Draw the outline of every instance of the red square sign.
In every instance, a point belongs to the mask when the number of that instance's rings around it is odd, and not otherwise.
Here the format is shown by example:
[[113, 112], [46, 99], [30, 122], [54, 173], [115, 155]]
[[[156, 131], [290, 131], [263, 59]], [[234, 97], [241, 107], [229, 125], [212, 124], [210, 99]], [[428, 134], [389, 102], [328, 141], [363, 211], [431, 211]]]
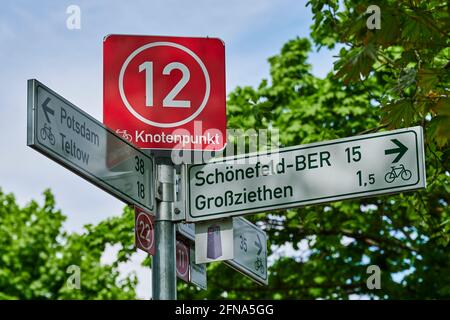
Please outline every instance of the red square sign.
[[104, 40], [104, 124], [115, 131], [140, 148], [190, 150], [222, 150], [226, 143], [226, 102], [225, 79], [225, 52], [223, 40], [215, 38], [201, 38], [150, 36], [109, 35]]

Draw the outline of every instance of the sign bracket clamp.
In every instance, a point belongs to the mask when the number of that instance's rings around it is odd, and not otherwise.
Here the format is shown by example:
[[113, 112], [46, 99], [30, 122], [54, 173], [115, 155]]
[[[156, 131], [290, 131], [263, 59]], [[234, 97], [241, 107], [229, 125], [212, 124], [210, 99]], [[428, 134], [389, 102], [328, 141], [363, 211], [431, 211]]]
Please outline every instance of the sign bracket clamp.
[[162, 210], [158, 216], [157, 214], [156, 220], [175, 221], [181, 221], [185, 219], [185, 214], [182, 194], [179, 189], [181, 188], [181, 178], [177, 175], [174, 167], [166, 164], [159, 164], [157, 167], [156, 194], [156, 200], [160, 202], [160, 205], [169, 206], [168, 210]]

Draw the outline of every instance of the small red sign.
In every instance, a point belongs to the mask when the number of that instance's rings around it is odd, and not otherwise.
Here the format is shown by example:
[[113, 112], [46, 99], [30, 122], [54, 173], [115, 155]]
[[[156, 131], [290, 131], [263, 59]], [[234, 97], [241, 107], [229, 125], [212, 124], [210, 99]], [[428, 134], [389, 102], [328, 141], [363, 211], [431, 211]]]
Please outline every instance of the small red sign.
[[138, 207], [135, 207], [135, 246], [151, 255], [155, 255], [155, 244], [154, 221], [154, 216]]
[[176, 244], [176, 269], [177, 277], [185, 281], [185, 282], [189, 282], [189, 272], [190, 262], [189, 264], [190, 258], [190, 251], [188, 242], [183, 240], [182, 239], [177, 237]]
[[217, 151], [223, 149], [226, 143], [226, 101], [225, 78], [225, 48], [222, 40], [215, 38], [203, 38], [152, 36], [110, 35], [104, 39], [104, 124], [140, 148], [158, 149], [201, 150]]

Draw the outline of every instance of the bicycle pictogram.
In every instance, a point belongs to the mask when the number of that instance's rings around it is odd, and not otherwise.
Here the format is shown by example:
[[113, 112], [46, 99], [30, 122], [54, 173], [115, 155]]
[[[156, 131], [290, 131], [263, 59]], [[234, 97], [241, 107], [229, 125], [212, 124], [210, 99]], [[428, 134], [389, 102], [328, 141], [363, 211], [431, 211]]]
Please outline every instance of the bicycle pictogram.
[[117, 128], [116, 133], [125, 139], [130, 142], [132, 142], [132, 135], [128, 133], [127, 134], [127, 130], [122, 130], [118, 129]]
[[393, 166], [391, 167], [391, 171], [387, 172], [385, 176], [385, 180], [387, 183], [391, 183], [395, 181], [398, 177], [406, 181], [410, 179], [412, 175], [411, 171], [405, 168], [403, 164], [401, 164], [397, 167]]
[[262, 259], [259, 257], [258, 256], [255, 262], [255, 267], [256, 271], [260, 270], [261, 274], [264, 274], [264, 267]]
[[42, 140], [46, 140], [48, 138], [50, 143], [53, 145], [55, 145], [55, 137], [52, 132], [51, 129], [52, 128], [45, 123], [44, 122], [44, 126], [45, 127], [41, 128], [40, 133]]

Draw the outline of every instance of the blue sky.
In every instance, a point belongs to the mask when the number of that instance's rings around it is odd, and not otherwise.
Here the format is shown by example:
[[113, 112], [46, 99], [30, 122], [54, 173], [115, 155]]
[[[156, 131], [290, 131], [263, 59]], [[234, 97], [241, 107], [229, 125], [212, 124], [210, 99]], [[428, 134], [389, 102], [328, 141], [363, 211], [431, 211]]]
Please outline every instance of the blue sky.
[[[208, 36], [221, 38], [226, 45], [227, 92], [239, 85], [258, 85], [261, 80], [269, 75], [268, 57], [278, 53], [283, 43], [297, 36], [308, 37], [312, 17], [309, 7], [305, 7], [306, 0], [277, 0], [177, 1], [171, 0], [157, 1], [2, 1], [0, 16], [0, 125], [3, 132], [0, 138], [1, 161], [0, 172], [0, 186], [4, 192], [13, 192], [21, 205], [37, 198], [42, 204], [42, 190], [50, 187], [56, 196], [57, 205], [68, 218], [64, 227], [69, 231], [81, 232], [83, 224], [96, 223], [105, 218], [120, 214], [124, 204], [26, 146], [26, 79], [36, 78], [96, 118], [102, 120], [102, 39], [107, 33], [188, 36]], [[322, 77], [332, 69], [333, 56], [337, 53], [323, 49], [310, 55], [314, 75]], [[137, 271], [141, 281], [138, 292], [141, 297], [149, 298], [150, 272], [138, 266], [144, 256], [138, 253], [133, 261], [123, 268], [124, 272]], [[67, 6], [75, 4], [81, 8], [81, 30], [70, 30], [66, 28]], [[105, 261], [110, 261], [114, 252], [112, 248], [105, 256]]]

